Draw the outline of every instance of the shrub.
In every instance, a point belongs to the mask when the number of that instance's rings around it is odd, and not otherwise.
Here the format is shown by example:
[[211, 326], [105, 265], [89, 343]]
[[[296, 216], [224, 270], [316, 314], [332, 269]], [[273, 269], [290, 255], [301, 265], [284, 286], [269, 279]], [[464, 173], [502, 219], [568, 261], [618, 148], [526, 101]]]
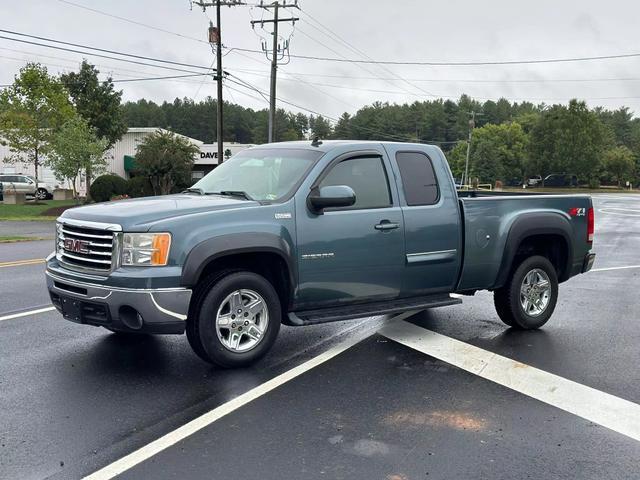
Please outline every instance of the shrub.
[[128, 180], [128, 193], [129, 197], [134, 198], [151, 196], [155, 195], [150, 181], [147, 177], [142, 176], [132, 177], [132, 178]]
[[93, 200], [99, 202], [109, 201], [113, 196], [123, 195], [127, 193], [127, 181], [123, 178], [114, 174], [106, 174], [96, 178], [90, 187], [90, 193]]

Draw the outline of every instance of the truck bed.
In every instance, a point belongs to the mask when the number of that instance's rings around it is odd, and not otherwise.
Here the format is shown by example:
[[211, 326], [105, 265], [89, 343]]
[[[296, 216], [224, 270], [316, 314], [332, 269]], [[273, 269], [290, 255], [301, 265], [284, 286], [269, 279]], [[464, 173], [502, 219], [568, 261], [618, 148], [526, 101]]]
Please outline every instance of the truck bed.
[[[567, 246], [571, 257], [571, 275], [579, 273], [584, 257], [590, 247], [587, 241], [587, 211], [593, 205], [589, 195], [530, 194], [526, 193], [468, 191], [458, 193], [463, 224], [463, 266], [458, 287], [458, 291], [465, 291], [499, 287], [500, 278], [499, 274], [508, 242], [513, 242], [514, 224], [525, 225], [530, 229], [547, 226], [551, 223], [557, 224], [569, 232], [571, 243]], [[559, 236], [555, 241], [563, 242]], [[575, 208], [574, 215], [569, 214]]]

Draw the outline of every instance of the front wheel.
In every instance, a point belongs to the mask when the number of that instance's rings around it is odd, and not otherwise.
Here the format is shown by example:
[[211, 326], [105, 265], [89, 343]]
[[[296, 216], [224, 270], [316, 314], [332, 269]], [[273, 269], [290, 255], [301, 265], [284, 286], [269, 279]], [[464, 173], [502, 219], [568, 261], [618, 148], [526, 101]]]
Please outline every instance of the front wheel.
[[189, 342], [196, 354], [206, 361], [222, 367], [239, 367], [246, 366], [256, 361], [267, 353], [274, 343], [279, 331], [281, 319], [281, 307], [278, 295], [271, 283], [263, 277], [253, 272], [235, 272], [203, 283], [196, 293], [195, 303], [187, 323], [187, 335]]
[[556, 270], [549, 260], [545, 257], [539, 256], [533, 256], [524, 260], [511, 274], [505, 286], [494, 291], [494, 301], [497, 313], [504, 323], [515, 328], [528, 329], [537, 329], [544, 325], [550, 318], [555, 308], [558, 296], [558, 282]]
[[38, 200], [46, 200], [48, 197], [48, 193], [46, 189], [42, 188], [38, 188], [35, 195]]

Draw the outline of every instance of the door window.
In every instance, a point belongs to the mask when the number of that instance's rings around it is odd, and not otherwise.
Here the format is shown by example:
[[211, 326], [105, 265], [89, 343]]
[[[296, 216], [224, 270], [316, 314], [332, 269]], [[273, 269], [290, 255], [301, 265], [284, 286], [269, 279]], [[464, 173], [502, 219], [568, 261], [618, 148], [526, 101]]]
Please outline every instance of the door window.
[[350, 186], [355, 191], [356, 201], [353, 206], [333, 210], [363, 209], [382, 208], [391, 206], [391, 197], [386, 172], [381, 157], [359, 157], [345, 160], [335, 165], [320, 183], [319, 187], [342, 185]]
[[432, 205], [438, 202], [439, 198], [439, 189], [435, 173], [430, 159], [426, 154], [419, 152], [397, 152], [396, 159], [400, 172], [406, 201], [408, 206], [428, 205]]

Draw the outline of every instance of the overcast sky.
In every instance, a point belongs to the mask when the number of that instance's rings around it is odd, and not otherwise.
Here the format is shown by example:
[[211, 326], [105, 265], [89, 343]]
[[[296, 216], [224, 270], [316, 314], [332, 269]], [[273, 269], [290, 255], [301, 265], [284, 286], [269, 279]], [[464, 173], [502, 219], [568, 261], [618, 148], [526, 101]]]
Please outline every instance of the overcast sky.
[[[291, 54], [328, 57], [364, 58], [321, 30], [324, 25], [361, 52], [376, 60], [415, 61], [478, 61], [540, 59], [640, 53], [637, 22], [640, 17], [640, 2], [616, 0], [602, 1], [537, 0], [533, 2], [498, 0], [471, 1], [367, 0], [299, 0], [302, 12], [290, 9], [279, 16], [297, 15], [301, 19], [294, 28], [281, 23], [282, 37], [289, 38]], [[599, 105], [614, 108], [625, 105], [640, 114], [640, 57], [622, 59], [553, 64], [468, 67], [387, 66], [361, 65], [293, 58], [279, 69], [278, 97], [333, 118], [376, 101], [403, 103], [440, 96], [457, 99], [464, 92], [479, 100], [503, 98], [561, 104], [574, 97], [585, 99], [592, 106]], [[0, 0], [1, 28], [80, 44], [209, 67], [215, 59], [205, 38], [209, 17], [216, 19], [213, 8], [205, 14], [198, 6], [190, 10], [188, 0], [120, 0], [106, 1], [72, 0], [72, 2], [192, 38], [166, 33], [83, 9], [60, 0]], [[76, 69], [83, 55], [0, 39], [0, 84], [9, 83], [26, 60], [39, 61], [55, 73]], [[117, 84], [125, 100], [150, 99], [159, 102], [181, 96], [199, 99], [215, 94], [215, 84], [209, 76], [175, 80], [159, 80]], [[262, 38], [269, 38], [267, 30], [252, 30], [248, 21], [271, 15], [259, 8], [242, 6], [222, 10], [223, 44], [229, 49], [236, 47], [259, 50]], [[231, 51], [224, 57], [224, 69], [262, 90], [268, 91], [269, 64], [263, 54]], [[101, 72], [120, 79], [186, 74], [181, 72], [88, 56]], [[268, 105], [259, 95], [229, 82], [225, 100], [260, 109]], [[300, 110], [280, 103], [281, 107], [296, 111]]]

